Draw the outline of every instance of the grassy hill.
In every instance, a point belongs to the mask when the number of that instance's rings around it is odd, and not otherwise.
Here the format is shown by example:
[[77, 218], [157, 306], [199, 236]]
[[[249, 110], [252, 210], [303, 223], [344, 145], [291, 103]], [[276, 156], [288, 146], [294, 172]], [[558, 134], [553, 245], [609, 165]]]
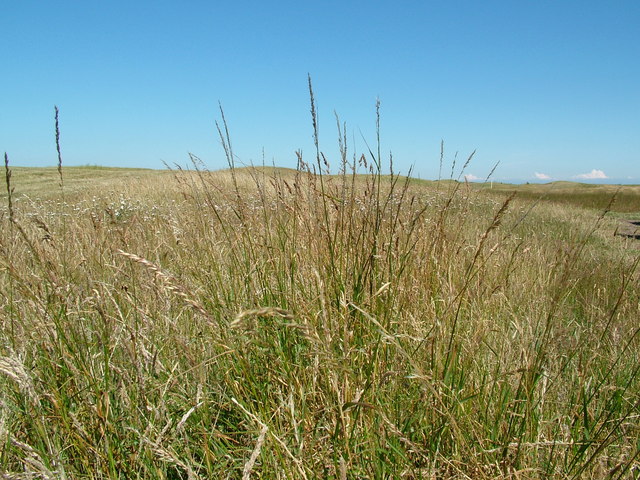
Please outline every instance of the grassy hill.
[[[128, 182], [159, 177], [167, 174], [169, 172], [156, 170], [131, 168], [118, 168], [94, 166], [82, 166], [78, 167], [65, 167], [63, 176], [64, 194], [74, 196], [87, 191], [92, 192], [112, 188], [117, 188], [121, 182]], [[15, 196], [19, 197], [24, 195], [29, 197], [48, 198], [60, 196], [60, 178], [57, 167], [34, 168], [24, 167], [12, 167], [12, 180], [15, 190]], [[6, 188], [1, 193], [6, 200]]]

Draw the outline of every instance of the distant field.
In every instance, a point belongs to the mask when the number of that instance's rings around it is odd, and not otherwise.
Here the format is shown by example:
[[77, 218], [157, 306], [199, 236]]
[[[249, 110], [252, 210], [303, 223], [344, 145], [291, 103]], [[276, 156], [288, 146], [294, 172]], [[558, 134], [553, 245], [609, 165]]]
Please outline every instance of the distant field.
[[12, 197], [2, 190], [0, 252], [0, 476], [6, 478], [147, 478], [151, 479], [266, 478], [546, 479], [637, 478], [640, 473], [640, 240], [615, 234], [624, 218], [640, 218], [640, 186], [621, 187], [611, 213], [602, 215], [617, 187], [560, 183], [547, 185], [487, 185], [409, 180], [376, 172], [327, 176], [286, 169], [237, 169], [213, 172], [64, 167], [62, 188], [57, 169], [11, 168]]
[[[484, 184], [470, 183], [475, 188], [495, 194], [508, 195], [515, 191], [519, 199], [570, 205], [603, 211], [609, 204], [611, 212], [624, 214], [628, 213], [640, 215], [640, 185], [613, 185], [589, 184], [560, 181], [546, 184], [506, 184], [495, 182], [489, 182]], [[173, 174], [167, 170], [159, 170], [89, 166], [81, 167], [66, 167], [64, 171], [65, 189], [67, 193], [76, 193], [98, 187], [115, 186], [117, 181], [135, 182]], [[42, 197], [58, 194], [59, 177], [56, 167], [38, 168], [14, 167], [13, 172], [16, 194], [35, 195]], [[294, 175], [294, 171], [289, 169], [267, 169], [260, 169], [271, 174], [276, 173], [285, 177]], [[415, 181], [425, 185], [448, 185], [451, 181], [432, 182], [434, 181]], [[615, 197], [614, 203], [610, 205], [611, 199]]]
[[615, 200], [610, 208], [612, 212], [624, 214], [628, 213], [640, 215], [640, 185], [607, 185], [566, 182], [555, 182], [547, 184], [533, 184], [513, 185], [497, 183], [486, 183], [477, 188], [488, 189], [493, 192], [509, 193], [515, 190], [519, 198], [535, 201], [539, 201], [570, 205], [598, 210], [605, 210], [615, 195]]
[[[80, 167], [65, 167], [63, 180], [65, 194], [73, 195], [100, 188], [119, 188], [119, 182], [136, 181], [165, 175], [169, 172], [158, 170], [102, 167], [96, 166], [84, 166]], [[44, 198], [60, 195], [60, 178], [56, 167], [39, 168], [17, 167], [11, 167], [16, 196], [24, 195]], [[2, 189], [2, 193], [6, 198], [6, 189]]]

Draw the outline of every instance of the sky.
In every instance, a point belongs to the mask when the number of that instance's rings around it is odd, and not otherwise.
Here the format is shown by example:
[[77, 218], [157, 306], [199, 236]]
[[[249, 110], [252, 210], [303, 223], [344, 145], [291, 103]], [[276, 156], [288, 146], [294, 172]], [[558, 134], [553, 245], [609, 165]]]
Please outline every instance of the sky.
[[[55, 166], [54, 104], [60, 109], [60, 136], [63, 164], [158, 168], [177, 165], [188, 167], [191, 152], [213, 170], [228, 166], [214, 122], [221, 120], [219, 104], [224, 110], [237, 163], [295, 167], [297, 149], [308, 163], [315, 160], [308, 83], [311, 76], [318, 113], [320, 147], [336, 170], [338, 161], [336, 113], [346, 125], [349, 156], [376, 149], [376, 101], [380, 101], [380, 142], [384, 166], [392, 154], [395, 171], [426, 179], [451, 177], [484, 180], [496, 164], [493, 181], [546, 182], [557, 180], [640, 184], [640, 2], [574, 0], [442, 1], [247, 1], [120, 1], [100, 2], [23, 0], [3, 3], [0, 18], [0, 149], [14, 166]], [[475, 150], [475, 154], [464, 173], [460, 168]], [[444, 145], [444, 165], [440, 168], [441, 141]]]

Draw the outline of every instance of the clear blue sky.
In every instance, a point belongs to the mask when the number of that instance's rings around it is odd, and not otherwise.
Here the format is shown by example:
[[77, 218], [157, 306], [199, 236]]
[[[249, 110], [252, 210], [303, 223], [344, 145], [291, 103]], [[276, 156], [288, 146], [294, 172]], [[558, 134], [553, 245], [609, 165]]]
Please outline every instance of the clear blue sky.
[[53, 128], [54, 104], [60, 108], [63, 161], [66, 165], [90, 164], [163, 168], [163, 162], [188, 165], [188, 151], [200, 156], [212, 170], [226, 166], [214, 124], [221, 101], [230, 126], [234, 149], [242, 163], [274, 163], [281, 166], [296, 166], [295, 151], [302, 148], [307, 160], [314, 158], [306, 74], [312, 75], [319, 113], [321, 147], [335, 163], [336, 143], [335, 109], [341, 116], [358, 151], [365, 149], [363, 138], [375, 144], [375, 101], [381, 99], [382, 152], [393, 153], [395, 169], [405, 172], [414, 164], [416, 177], [437, 178], [441, 143], [444, 139], [447, 165], [458, 150], [460, 165], [475, 148], [477, 153], [466, 173], [483, 179], [499, 160], [495, 179], [529, 181], [604, 176], [611, 182], [640, 183], [640, 1], [629, 1], [365, 1], [118, 1], [100, 2], [22, 0], [3, 3], [0, 18], [0, 151], [8, 153], [12, 165], [55, 165], [56, 158]]

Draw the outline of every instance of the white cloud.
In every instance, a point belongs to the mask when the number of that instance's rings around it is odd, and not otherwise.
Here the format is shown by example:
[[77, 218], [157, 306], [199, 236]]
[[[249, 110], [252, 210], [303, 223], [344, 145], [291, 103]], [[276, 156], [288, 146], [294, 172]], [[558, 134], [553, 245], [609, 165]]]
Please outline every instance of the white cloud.
[[466, 181], [476, 181], [480, 180], [480, 177], [478, 177], [472, 174], [465, 174], [464, 177]]
[[575, 178], [582, 179], [606, 179], [608, 178], [606, 174], [601, 170], [593, 169], [592, 171], [588, 173], [580, 174], [576, 175]]
[[534, 174], [537, 179], [544, 180], [549, 180], [552, 178], [548, 175], [543, 173], [534, 172], [536, 173]]

